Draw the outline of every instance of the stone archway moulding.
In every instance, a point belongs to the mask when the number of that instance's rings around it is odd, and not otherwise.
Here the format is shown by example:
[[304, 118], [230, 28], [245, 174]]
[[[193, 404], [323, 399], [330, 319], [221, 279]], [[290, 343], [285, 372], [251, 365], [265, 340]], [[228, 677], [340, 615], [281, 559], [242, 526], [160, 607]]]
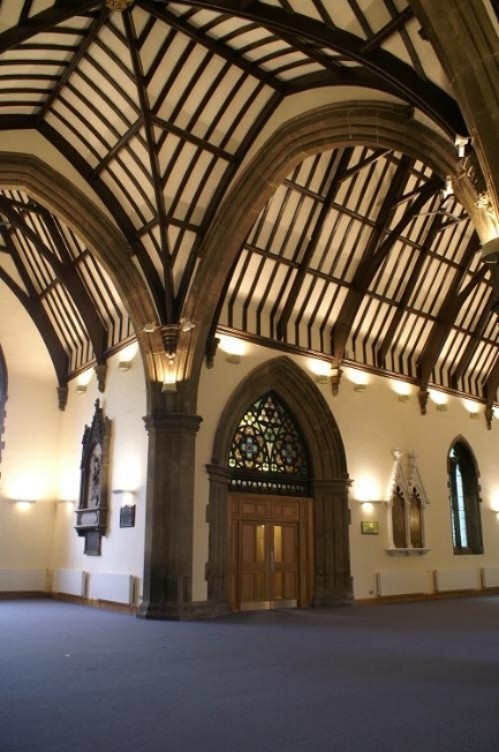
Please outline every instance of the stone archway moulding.
[[486, 239], [489, 229], [487, 216], [476, 208], [476, 191], [470, 178], [462, 170], [454, 144], [414, 118], [412, 108], [378, 101], [355, 101], [321, 107], [291, 119], [276, 130], [263, 147], [258, 151], [234, 184], [214, 219], [206, 235], [199, 266], [183, 314], [186, 319], [200, 322], [194, 333], [181, 335], [179, 353], [182, 360], [179, 364], [183, 379], [191, 381], [191, 389], [195, 389], [204, 358], [206, 342], [215, 311], [228, 274], [245, 239], [263, 207], [292, 169], [310, 155], [336, 147], [347, 145], [368, 145], [396, 150], [421, 160], [444, 179], [448, 175], [452, 176], [456, 193], [475, 223], [478, 234]]
[[315, 605], [331, 605], [348, 602], [352, 597], [349, 548], [348, 489], [349, 485], [345, 451], [338, 427], [324, 397], [306, 373], [289, 358], [284, 356], [272, 360], [260, 366], [247, 376], [228, 401], [220, 418], [214, 440], [212, 462], [207, 468], [210, 479], [210, 496], [208, 508], [209, 536], [209, 559], [206, 572], [208, 584], [208, 600], [217, 612], [227, 607], [228, 567], [228, 485], [229, 477], [227, 461], [231, 444], [238, 422], [248, 407], [270, 389], [282, 399], [296, 420], [309, 451], [313, 477], [312, 490], [314, 509], [314, 525]]
[[[28, 194], [59, 217], [85, 242], [109, 273], [129, 313], [136, 332], [140, 332], [146, 323], [157, 319], [155, 307], [144, 281], [133, 263], [131, 250], [124, 237], [102, 212], [76, 187], [67, 179], [37, 157], [20, 153], [0, 152], [0, 187], [24, 190]], [[144, 362], [147, 383], [162, 382], [166, 358], [161, 332], [157, 331], [138, 338]]]

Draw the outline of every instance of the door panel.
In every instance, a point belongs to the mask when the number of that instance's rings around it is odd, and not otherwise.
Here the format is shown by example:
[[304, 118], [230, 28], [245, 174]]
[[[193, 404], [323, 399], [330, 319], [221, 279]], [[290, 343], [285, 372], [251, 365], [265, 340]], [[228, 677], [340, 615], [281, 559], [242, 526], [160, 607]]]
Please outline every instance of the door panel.
[[306, 606], [310, 605], [312, 586], [312, 519], [310, 499], [289, 497], [253, 497], [246, 495], [231, 494], [229, 506], [229, 528], [231, 532], [230, 551], [230, 601], [234, 609], [249, 610]]

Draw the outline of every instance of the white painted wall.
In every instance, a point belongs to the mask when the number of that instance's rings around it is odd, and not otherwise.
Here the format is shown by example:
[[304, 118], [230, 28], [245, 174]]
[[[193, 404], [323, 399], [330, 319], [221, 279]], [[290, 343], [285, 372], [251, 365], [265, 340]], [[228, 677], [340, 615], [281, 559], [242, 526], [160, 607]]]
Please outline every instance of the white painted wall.
[[[80, 396], [75, 393], [76, 381], [70, 383], [68, 404], [64, 412], [59, 412], [54, 369], [43, 342], [19, 301], [3, 286], [0, 298], [0, 341], [6, 362], [8, 375], [8, 396], [2, 457], [0, 468], [0, 569], [8, 580], [12, 571], [34, 569], [87, 571], [90, 585], [92, 573], [110, 573], [132, 575], [137, 579], [136, 599], [140, 598], [143, 573], [147, 436], [142, 418], [146, 411], [143, 367], [134, 345], [130, 370], [123, 372], [119, 370], [119, 360], [132, 357], [122, 352], [109, 359], [105, 394], [99, 393], [93, 371], [83, 374], [78, 381], [90, 377], [86, 393]], [[112, 423], [110, 488], [131, 490], [136, 508], [136, 524], [134, 528], [120, 528], [120, 508], [124, 497], [111, 493], [108, 532], [102, 541], [102, 555], [96, 558], [83, 555], [83, 540], [74, 532], [75, 504], [58, 502], [76, 502], [79, 494], [81, 445], [85, 425], [91, 425], [97, 398]], [[12, 502], [16, 499], [37, 500], [24, 511]]]
[[77, 501], [79, 496], [81, 449], [82, 436], [86, 425], [91, 426], [97, 398], [104, 411], [104, 415], [111, 420], [111, 453], [109, 486], [111, 490], [133, 491], [131, 502], [136, 505], [136, 523], [134, 528], [120, 528], [120, 508], [127, 500], [120, 494], [110, 493], [107, 534], [101, 540], [101, 556], [96, 557], [83, 555], [84, 541], [74, 532], [75, 504], [58, 504], [55, 527], [55, 541], [52, 565], [54, 569], [82, 570], [89, 573], [90, 590], [92, 574], [102, 573], [129, 574], [138, 579], [137, 597], [141, 594], [144, 552], [146, 465], [147, 459], [147, 435], [143, 420], [146, 410], [143, 367], [137, 352], [128, 371], [119, 371], [119, 359], [128, 359], [129, 355], [117, 354], [109, 359], [105, 394], [98, 391], [95, 374], [90, 369], [87, 390], [82, 396], [76, 393], [76, 381], [70, 383], [69, 396], [62, 427], [59, 498]]
[[[0, 466], [0, 569], [50, 569], [54, 529], [54, 503], [59, 455], [60, 432], [62, 423], [57, 401], [56, 380], [51, 361], [43, 343], [28, 316], [13, 294], [3, 285], [0, 297], [0, 340], [8, 373], [8, 396], [6, 407], [5, 431], [1, 439], [5, 443]], [[38, 502], [23, 509], [14, 500], [32, 500]]]
[[[499, 479], [497, 475], [497, 441], [499, 422], [495, 420], [492, 429], [488, 431], [482, 409], [478, 419], [471, 419], [459, 397], [450, 397], [446, 412], [437, 411], [435, 404], [429, 402], [426, 416], [421, 415], [415, 389], [407, 402], [400, 402], [394, 391], [392, 379], [369, 375], [365, 393], [356, 392], [346, 368], [338, 396], [333, 397], [330, 384], [317, 384], [337, 421], [346, 452], [348, 470], [352, 483], [349, 506], [351, 510], [350, 544], [354, 594], [358, 600], [377, 596], [376, 572], [428, 571], [432, 583], [434, 570], [476, 570], [479, 577], [481, 567], [499, 565], [499, 520], [495, 510], [499, 510]], [[194, 598], [201, 600], [206, 596], [204, 569], [208, 554], [208, 527], [205, 521], [205, 509], [208, 502], [209, 488], [205, 465], [211, 461], [214, 436], [221, 413], [232, 392], [256, 366], [283, 353], [247, 344], [247, 350], [239, 365], [228, 363], [222, 351], [216, 355], [214, 368], [202, 372], [198, 412], [204, 419], [199, 433], [196, 475]], [[393, 557], [386, 553], [387, 540], [386, 509], [384, 504], [376, 504], [368, 516], [359, 500], [365, 498], [384, 499], [390, 479], [394, 448], [417, 454], [419, 470], [429, 502], [425, 515], [427, 545], [431, 549], [425, 556]], [[474, 450], [480, 472], [482, 495], [482, 523], [485, 554], [476, 556], [455, 556], [452, 546], [446, 458], [451, 442], [461, 434]], [[378, 520], [379, 536], [361, 535], [361, 520]], [[308, 372], [308, 359], [298, 356], [293, 359]]]
[[[58, 410], [55, 375], [43, 342], [14, 296], [4, 287], [0, 299], [0, 341], [8, 367], [9, 386], [0, 483], [0, 567], [3, 579], [11, 570], [63, 570], [88, 572], [90, 593], [98, 575], [132, 575], [138, 582], [136, 601], [140, 600], [143, 573], [147, 436], [142, 419], [146, 411], [143, 368], [137, 353], [128, 372], [119, 371], [120, 353], [110, 358], [105, 394], [99, 393], [92, 370], [85, 395], [77, 396], [74, 382], [70, 384], [68, 404], [64, 413]], [[362, 599], [377, 596], [377, 572], [427, 572], [432, 583], [434, 571], [479, 570], [484, 567], [491, 571], [499, 566], [499, 481], [497, 477], [496, 443], [499, 421], [488, 431], [482, 413], [478, 420], [471, 420], [459, 398], [450, 398], [447, 411], [441, 413], [429, 402], [427, 416], [421, 416], [415, 393], [405, 404], [397, 400], [391, 380], [370, 375], [366, 393], [355, 392], [346, 371], [337, 397], [333, 397], [329, 384], [318, 385], [336, 420], [345, 446], [349, 474], [352, 480], [350, 543], [355, 598]], [[97, 398], [112, 422], [110, 489], [133, 490], [136, 507], [136, 527], [119, 528], [120, 496], [111, 494], [108, 533], [102, 540], [102, 556], [89, 558], [83, 554], [83, 541], [74, 532], [75, 506], [61, 501], [77, 501], [79, 492], [81, 445], [84, 428], [91, 423]], [[203, 419], [197, 438], [195, 481], [193, 598], [200, 601], [206, 598], [205, 567], [208, 555], [208, 528], [205, 519], [210, 490], [205, 465], [211, 462], [215, 431], [229, 396], [253, 368], [282, 353], [251, 345], [238, 366], [227, 362], [222, 351], [217, 353], [214, 368], [202, 370], [198, 411]], [[360, 502], [365, 492], [372, 498], [384, 498], [389, 481], [395, 448], [417, 452], [419, 468], [429, 501], [425, 517], [429, 553], [421, 557], [391, 557], [386, 554], [387, 534], [385, 505], [377, 503], [369, 517]], [[463, 435], [474, 451], [481, 474], [484, 556], [455, 556], [452, 549], [446, 463], [448, 449], [456, 435]], [[364, 519], [378, 520], [380, 528], [379, 536], [361, 535], [360, 522]], [[24, 513], [12, 499], [37, 499]], [[307, 371], [307, 358], [296, 357], [295, 361]]]

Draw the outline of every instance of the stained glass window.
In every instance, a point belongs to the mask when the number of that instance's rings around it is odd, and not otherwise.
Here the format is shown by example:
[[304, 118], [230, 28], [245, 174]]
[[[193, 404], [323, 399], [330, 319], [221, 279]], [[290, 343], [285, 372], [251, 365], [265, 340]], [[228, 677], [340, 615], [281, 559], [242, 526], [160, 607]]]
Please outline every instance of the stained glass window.
[[309, 495], [310, 469], [307, 451], [296, 424], [286, 408], [271, 391], [258, 400], [246, 411], [236, 430], [229, 455], [229, 468], [231, 472], [231, 490], [257, 492], [266, 494]]
[[470, 448], [462, 441], [457, 441], [452, 447], [449, 453], [449, 463], [448, 467], [450, 477], [452, 533], [454, 553], [459, 554], [483, 554], [483, 545], [481, 523], [479, 490], [476, 464]]

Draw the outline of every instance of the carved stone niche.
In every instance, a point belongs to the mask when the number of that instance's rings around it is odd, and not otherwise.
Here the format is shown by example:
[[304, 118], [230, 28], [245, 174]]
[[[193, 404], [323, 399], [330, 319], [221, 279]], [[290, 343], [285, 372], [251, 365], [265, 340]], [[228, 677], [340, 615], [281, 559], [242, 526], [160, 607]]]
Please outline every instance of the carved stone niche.
[[95, 556], [100, 555], [100, 547], [101, 537], [106, 534], [109, 490], [108, 485], [108, 476], [110, 449], [111, 421], [104, 417], [103, 410], [100, 406], [99, 399], [95, 401], [95, 411], [91, 426], [85, 426], [82, 444], [81, 476], [79, 505], [76, 511], [76, 522], [75, 529], [78, 535], [85, 538], [84, 554]]

